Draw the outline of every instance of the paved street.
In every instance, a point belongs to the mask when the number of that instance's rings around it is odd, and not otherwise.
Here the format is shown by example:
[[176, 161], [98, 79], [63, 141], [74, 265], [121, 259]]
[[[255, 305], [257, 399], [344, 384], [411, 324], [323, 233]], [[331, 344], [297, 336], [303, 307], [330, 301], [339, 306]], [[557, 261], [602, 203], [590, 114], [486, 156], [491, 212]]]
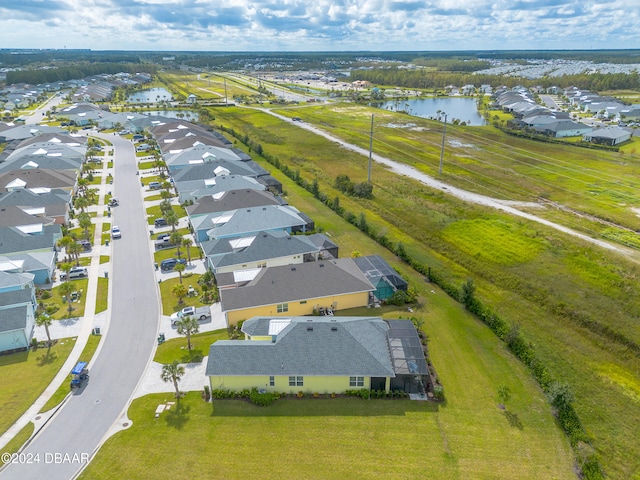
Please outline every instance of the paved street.
[[[89, 382], [72, 396], [23, 452], [28, 455], [39, 455], [40, 463], [9, 465], [0, 475], [0, 479], [72, 479], [95, 452], [114, 425], [123, 425], [128, 422], [123, 416], [126, 408], [149, 363], [155, 344], [158, 330], [159, 308], [158, 289], [148, 239], [148, 231], [133, 146], [130, 141], [115, 135], [104, 135], [108, 140], [114, 143], [116, 154], [113, 194], [120, 199], [121, 205], [113, 210], [113, 222], [121, 228], [122, 238], [113, 242], [110, 289], [110, 316], [107, 335], [91, 369]], [[60, 463], [54, 462], [55, 458], [63, 459]]]

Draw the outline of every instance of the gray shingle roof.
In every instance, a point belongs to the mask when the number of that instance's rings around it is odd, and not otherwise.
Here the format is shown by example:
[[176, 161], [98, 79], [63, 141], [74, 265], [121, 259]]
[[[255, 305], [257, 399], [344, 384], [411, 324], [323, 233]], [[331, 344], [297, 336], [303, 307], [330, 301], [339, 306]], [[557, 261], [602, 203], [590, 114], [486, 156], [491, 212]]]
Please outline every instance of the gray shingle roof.
[[239, 209], [232, 213], [231, 217], [226, 223], [217, 225], [202, 223], [199, 229], [209, 225], [212, 227], [206, 231], [209, 238], [213, 238], [236, 237], [253, 232], [306, 226], [309, 222], [293, 207], [286, 205], [267, 205], [243, 209]]
[[7, 332], [26, 328], [26, 324], [28, 311], [28, 306], [19, 306], [17, 307], [13, 307], [0, 310], [0, 332]]
[[370, 292], [375, 290], [374, 286], [370, 283], [350, 258], [325, 261], [324, 260], [293, 265], [280, 266], [261, 269], [260, 273], [248, 284], [234, 288], [223, 288], [236, 285], [234, 273], [225, 273], [217, 275], [218, 283], [223, 311], [237, 310], [245, 308], [334, 296], [362, 292]]
[[[275, 342], [267, 341], [219, 341], [211, 345], [205, 375], [256, 375], [361, 376], [395, 377], [387, 339], [388, 324], [384, 320], [374, 317], [293, 317], [289, 325], [277, 335]], [[246, 321], [244, 331], [251, 331], [252, 322], [268, 326], [270, 318], [259, 317]]]
[[[0, 307], [21, 304], [30, 303], [32, 300], [32, 293], [31, 289], [23, 288], [24, 289], [13, 290], [5, 292], [0, 292]], [[0, 314], [0, 318], [4, 315]], [[5, 310], [0, 310], [1, 313]]]
[[187, 207], [186, 210], [190, 216], [195, 216], [210, 213], [218, 213], [231, 211], [243, 208], [255, 207], [265, 205], [279, 205], [287, 203], [281, 197], [277, 197], [268, 191], [247, 189], [241, 190], [234, 190], [223, 192], [223, 195], [217, 199], [212, 196], [206, 196], [202, 197], [193, 205]]

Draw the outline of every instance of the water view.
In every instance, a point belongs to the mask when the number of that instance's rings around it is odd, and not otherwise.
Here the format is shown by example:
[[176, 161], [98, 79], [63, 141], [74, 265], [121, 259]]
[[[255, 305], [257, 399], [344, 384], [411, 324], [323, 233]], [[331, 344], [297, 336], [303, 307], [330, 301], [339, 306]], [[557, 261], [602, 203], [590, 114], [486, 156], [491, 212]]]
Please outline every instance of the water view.
[[154, 88], [146, 90], [142, 90], [128, 96], [126, 101], [130, 103], [154, 103], [162, 101], [166, 101], [171, 100], [172, 96], [170, 92], [163, 88]]
[[455, 119], [472, 126], [481, 126], [487, 124], [486, 120], [477, 112], [476, 99], [470, 98], [438, 97], [431, 98], [426, 98], [402, 100], [397, 100], [374, 103], [372, 105], [379, 108], [394, 111], [405, 111], [411, 115], [424, 118], [436, 118], [443, 113], [447, 114], [447, 120], [450, 124]]
[[198, 121], [198, 114], [195, 112], [187, 110], [157, 110], [153, 111], [144, 111], [138, 112], [145, 115], [154, 116], [160, 116], [168, 118], [179, 119], [184, 119], [188, 121]]

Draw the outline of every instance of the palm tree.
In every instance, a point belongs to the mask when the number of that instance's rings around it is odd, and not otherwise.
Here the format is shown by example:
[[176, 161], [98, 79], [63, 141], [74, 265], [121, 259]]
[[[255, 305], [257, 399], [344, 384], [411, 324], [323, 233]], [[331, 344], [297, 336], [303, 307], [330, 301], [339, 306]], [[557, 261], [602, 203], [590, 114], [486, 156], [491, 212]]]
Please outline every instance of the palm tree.
[[76, 266], [79, 266], [79, 257], [82, 252], [84, 249], [84, 247], [78, 243], [74, 242], [68, 246], [66, 250], [70, 257], [76, 258], [75, 259]]
[[186, 266], [182, 263], [177, 263], [174, 268], [174, 271], [177, 271], [179, 274], [179, 279], [181, 285], [182, 283], [182, 273], [186, 268]]
[[181, 335], [186, 335], [188, 344], [188, 350], [191, 351], [192, 349], [190, 338], [192, 334], [197, 334], [199, 330], [199, 326], [198, 322], [195, 317], [189, 316], [184, 316], [176, 322], [177, 329], [177, 333]]
[[161, 378], [164, 382], [173, 382], [174, 387], [176, 391], [175, 396], [178, 400], [180, 397], [180, 392], [178, 383], [179, 381], [185, 373], [185, 369], [184, 366], [180, 365], [178, 361], [174, 360], [171, 364], [164, 364], [162, 369]]
[[85, 213], [85, 209], [89, 204], [89, 200], [84, 196], [77, 196], [74, 201], [74, 204], [75, 208], [79, 208], [81, 211], [81, 213]]
[[89, 241], [89, 229], [92, 225], [91, 216], [87, 213], [81, 213], [78, 217], [79, 226], [84, 229], [84, 238]]
[[[177, 298], [178, 296], [179, 304], [183, 304], [183, 298], [187, 295], [188, 291], [186, 286], [181, 283], [174, 285], [172, 289], [172, 292]], [[182, 264], [177, 264], [180, 265]]]
[[36, 311], [35, 316], [35, 324], [38, 326], [44, 326], [48, 341], [47, 343], [49, 347], [51, 344], [51, 339], [49, 330], [49, 326], [52, 324], [52, 320], [49, 316], [42, 312]]
[[182, 245], [183, 239], [182, 235], [179, 232], [175, 231], [170, 235], [170, 242], [175, 245], [176, 245], [176, 255], [179, 259], [181, 256], [180, 248]]
[[60, 248], [64, 248], [65, 250], [65, 255], [69, 255], [68, 249], [71, 244], [75, 243], [75, 241], [72, 237], [68, 236], [63, 236], [59, 241], [58, 239], [57, 246]]
[[176, 231], [176, 225], [178, 224], [179, 218], [175, 211], [171, 210], [165, 217], [165, 219], [168, 225], [171, 225], [172, 229], [172, 233]]
[[73, 264], [70, 262], [65, 262], [60, 265], [60, 270], [62, 271], [66, 274], [65, 278], [68, 282], [69, 278], [69, 271], [73, 268]]
[[182, 246], [186, 248], [187, 251], [188, 263], [191, 264], [191, 258], [190, 249], [193, 244], [193, 240], [191, 238], [187, 237], [183, 237], [182, 240]]
[[[70, 282], [66, 281], [58, 287], [61, 295], [65, 297], [68, 305], [68, 312], [69, 317], [73, 309], [71, 297], [71, 294], [75, 289], [74, 285]], [[67, 277], [68, 279], [68, 274]]]

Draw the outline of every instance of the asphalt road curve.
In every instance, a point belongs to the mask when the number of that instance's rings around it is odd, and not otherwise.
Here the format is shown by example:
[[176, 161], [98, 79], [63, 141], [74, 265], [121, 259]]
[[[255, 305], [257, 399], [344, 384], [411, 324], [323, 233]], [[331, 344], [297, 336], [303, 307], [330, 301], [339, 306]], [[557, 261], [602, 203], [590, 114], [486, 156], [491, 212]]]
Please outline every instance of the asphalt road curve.
[[142, 199], [134, 149], [130, 141], [115, 135], [103, 135], [115, 145], [115, 173], [111, 192], [120, 199], [120, 206], [112, 210], [112, 221], [122, 230], [122, 239], [112, 241], [112, 268], [110, 277], [111, 299], [111, 311], [109, 325], [101, 348], [90, 371], [90, 381], [72, 396], [26, 448], [17, 462], [10, 464], [0, 474], [0, 479], [40, 480], [44, 479], [65, 480], [74, 478], [86, 465], [101, 445], [111, 428], [122, 420], [136, 387], [148, 364], [154, 349], [159, 319], [159, 298], [148, 241], [149, 231]]

